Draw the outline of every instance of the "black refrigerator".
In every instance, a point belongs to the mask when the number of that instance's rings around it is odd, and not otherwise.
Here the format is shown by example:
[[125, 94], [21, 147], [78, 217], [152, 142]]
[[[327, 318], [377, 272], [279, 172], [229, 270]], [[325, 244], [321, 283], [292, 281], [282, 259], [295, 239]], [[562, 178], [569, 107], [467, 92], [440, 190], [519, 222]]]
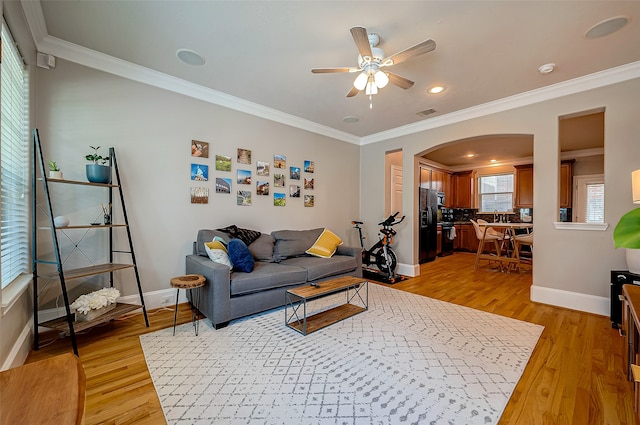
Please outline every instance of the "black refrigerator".
[[438, 202], [437, 191], [428, 189], [420, 188], [419, 191], [420, 196], [419, 211], [420, 222], [419, 239], [419, 263], [423, 263], [432, 261], [436, 258], [437, 244], [437, 218]]

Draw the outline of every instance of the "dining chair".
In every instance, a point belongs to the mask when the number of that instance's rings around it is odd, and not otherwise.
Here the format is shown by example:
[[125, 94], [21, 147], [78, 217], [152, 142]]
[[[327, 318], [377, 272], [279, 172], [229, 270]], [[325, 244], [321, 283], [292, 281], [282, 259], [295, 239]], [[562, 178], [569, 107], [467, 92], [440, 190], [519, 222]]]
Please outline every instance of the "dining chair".
[[[479, 242], [474, 269], [477, 269], [484, 249], [484, 243], [488, 241], [493, 241], [496, 253], [496, 257], [501, 255], [501, 247], [500, 243], [504, 242], [504, 238], [501, 233], [490, 227], [485, 229], [486, 226], [480, 226], [479, 224], [480, 220], [476, 221], [470, 220], [474, 227]], [[502, 264], [500, 261], [500, 267], [502, 272]], [[488, 223], [485, 220], [484, 223]], [[490, 262], [493, 260], [489, 260]]]
[[513, 238], [514, 244], [514, 255], [516, 258], [516, 266], [521, 274], [522, 270], [521, 264], [526, 263], [521, 256], [520, 248], [523, 246], [530, 246], [531, 255], [529, 263], [532, 268], [533, 256], [533, 232], [521, 235], [518, 235]]

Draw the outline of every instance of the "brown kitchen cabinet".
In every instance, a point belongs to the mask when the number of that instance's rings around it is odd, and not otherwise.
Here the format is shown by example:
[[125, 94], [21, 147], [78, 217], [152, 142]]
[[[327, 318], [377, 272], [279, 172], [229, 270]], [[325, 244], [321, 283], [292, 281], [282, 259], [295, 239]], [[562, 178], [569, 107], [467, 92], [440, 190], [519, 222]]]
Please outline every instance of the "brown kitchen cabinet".
[[454, 250], [461, 251], [472, 252], [476, 252], [478, 248], [479, 243], [473, 225], [470, 223], [465, 223], [461, 224], [455, 224], [456, 232], [456, 237], [454, 241]]
[[518, 208], [533, 208], [533, 164], [529, 164], [527, 165], [518, 165], [514, 166], [516, 170], [515, 205]]
[[454, 203], [452, 185], [452, 174], [448, 172], [443, 172], [443, 180], [442, 191], [445, 195], [444, 205], [443, 206], [447, 208], [453, 208]]
[[573, 164], [576, 160], [567, 160], [561, 161], [560, 174], [560, 208], [571, 208], [572, 204], [572, 188]]
[[452, 177], [453, 193], [453, 208], [472, 208], [473, 186], [473, 180], [472, 171], [468, 171], [464, 172], [460, 172], [454, 173]]

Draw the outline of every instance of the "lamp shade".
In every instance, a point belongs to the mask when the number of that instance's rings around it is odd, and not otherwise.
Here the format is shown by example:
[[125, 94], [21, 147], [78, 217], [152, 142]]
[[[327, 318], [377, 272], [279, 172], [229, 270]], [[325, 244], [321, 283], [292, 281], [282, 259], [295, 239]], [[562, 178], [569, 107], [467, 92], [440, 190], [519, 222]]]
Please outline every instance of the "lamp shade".
[[353, 85], [356, 89], [361, 90], [365, 89], [368, 80], [368, 76], [366, 73], [362, 72], [356, 78]]
[[374, 75], [375, 84], [376, 84], [378, 88], [383, 88], [388, 84], [389, 80], [389, 79], [386, 73], [382, 71], [378, 70]]
[[371, 78], [367, 84], [366, 87], [366, 95], [374, 95], [378, 93], [378, 88], [372, 78]]
[[632, 172], [632, 187], [633, 203], [638, 204], [640, 204], [640, 169], [639, 169]]

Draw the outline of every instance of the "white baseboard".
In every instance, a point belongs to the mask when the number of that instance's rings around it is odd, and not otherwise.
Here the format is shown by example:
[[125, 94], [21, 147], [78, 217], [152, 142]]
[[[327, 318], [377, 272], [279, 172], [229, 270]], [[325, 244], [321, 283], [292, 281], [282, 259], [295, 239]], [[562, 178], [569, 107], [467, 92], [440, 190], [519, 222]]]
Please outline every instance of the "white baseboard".
[[412, 277], [418, 276], [420, 271], [420, 267], [418, 263], [418, 265], [408, 264], [398, 263], [397, 268], [397, 273], [401, 275]]
[[11, 368], [23, 365], [32, 347], [33, 339], [33, 319], [30, 319], [21, 332], [18, 338], [15, 342], [0, 370], [4, 371]]
[[575, 310], [606, 316], [610, 316], [610, 298], [561, 290], [557, 289], [532, 285], [530, 291], [530, 297], [532, 301]]

